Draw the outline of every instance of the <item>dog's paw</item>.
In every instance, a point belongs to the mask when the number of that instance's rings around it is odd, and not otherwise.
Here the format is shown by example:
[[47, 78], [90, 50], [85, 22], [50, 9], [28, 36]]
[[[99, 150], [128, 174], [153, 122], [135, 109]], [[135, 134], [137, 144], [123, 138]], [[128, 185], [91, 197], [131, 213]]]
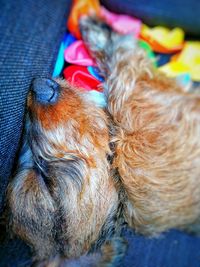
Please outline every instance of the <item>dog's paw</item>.
[[135, 46], [137, 42], [133, 35], [129, 34], [124, 35], [120, 34], [115, 31], [106, 23], [102, 20], [96, 17], [92, 17], [84, 16], [80, 18], [79, 23], [80, 30], [84, 41], [88, 47], [90, 51], [94, 52], [99, 51], [104, 51], [107, 55], [111, 56], [116, 49], [120, 47], [125, 48], [135, 48]]

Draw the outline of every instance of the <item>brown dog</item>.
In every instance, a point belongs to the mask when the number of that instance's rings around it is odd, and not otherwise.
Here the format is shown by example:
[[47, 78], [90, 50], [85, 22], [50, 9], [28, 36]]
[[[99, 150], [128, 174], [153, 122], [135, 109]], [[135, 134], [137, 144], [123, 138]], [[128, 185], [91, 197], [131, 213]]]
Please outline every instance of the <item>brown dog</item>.
[[[98, 247], [112, 236], [116, 226], [116, 218], [118, 210], [118, 193], [116, 187], [116, 183], [111, 175], [109, 163], [106, 156], [110, 155], [108, 121], [106, 113], [87, 99], [87, 94], [73, 87], [64, 80], [53, 81], [48, 79], [37, 79], [33, 82], [32, 91], [28, 100], [29, 117], [27, 121], [24, 143], [21, 151], [16, 177], [10, 182], [8, 193], [9, 218], [12, 231], [25, 241], [33, 248], [36, 260], [45, 260], [58, 255], [65, 258], [76, 258]], [[106, 262], [106, 257], [109, 262], [113, 261], [113, 255], [122, 248], [116, 249], [116, 241], [113, 246], [105, 245], [103, 258], [99, 262]], [[52, 262], [60, 262], [60, 258], [58, 257]]]
[[[139, 48], [136, 41], [130, 36], [122, 36], [114, 32], [103, 22], [93, 18], [83, 18], [80, 23], [81, 33], [91, 53], [95, 58], [106, 80], [104, 86], [108, 102], [108, 110], [115, 124], [112, 140], [109, 139], [109, 128], [106, 113], [87, 100], [87, 94], [74, 88], [65, 81], [60, 80], [38, 79], [33, 82], [33, 89], [28, 100], [29, 117], [27, 121], [25, 134], [16, 175], [9, 185], [8, 195], [9, 217], [11, 230], [33, 247], [36, 259], [40, 261], [39, 266], [71, 266], [66, 259], [80, 257], [80, 263], [85, 258], [82, 254], [93, 251], [105, 242], [101, 252], [90, 256], [87, 260], [101, 266], [118, 266], [118, 255], [123, 255], [120, 242], [106, 242], [121, 225], [121, 201], [124, 216], [129, 225], [141, 233], [153, 235], [173, 227], [184, 229], [198, 233], [200, 232], [200, 127], [200, 97], [184, 92], [175, 82], [157, 73], [143, 50]], [[110, 155], [109, 142], [114, 143], [115, 155], [112, 167], [119, 172], [121, 188], [112, 175], [107, 156]]]
[[105, 78], [104, 90], [108, 100], [108, 109], [116, 125], [116, 134], [113, 139], [116, 145], [116, 152], [113, 167], [117, 169], [120, 175], [122, 184], [126, 192], [127, 198], [124, 212], [127, 222], [140, 233], [153, 235], [173, 227], [184, 229], [198, 233], [200, 232], [200, 97], [186, 92], [174, 81], [155, 71], [151, 62], [132, 36], [122, 36], [112, 31], [110, 27], [103, 22], [95, 18], [81, 18], [80, 27], [84, 41], [92, 55], [96, 60]]

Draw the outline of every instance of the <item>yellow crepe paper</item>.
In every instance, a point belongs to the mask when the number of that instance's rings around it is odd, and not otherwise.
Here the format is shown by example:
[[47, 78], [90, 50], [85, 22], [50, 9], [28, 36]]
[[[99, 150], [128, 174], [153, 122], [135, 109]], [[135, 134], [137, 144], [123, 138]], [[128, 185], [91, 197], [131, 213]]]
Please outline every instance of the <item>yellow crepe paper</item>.
[[184, 32], [183, 30], [179, 28], [175, 28], [171, 30], [170, 30], [167, 28], [161, 26], [157, 26], [153, 28], [148, 27], [147, 25], [143, 24], [141, 33], [145, 36], [148, 36], [153, 39], [160, 43], [163, 46], [169, 49], [172, 49], [181, 45], [183, 45], [182, 44], [184, 40]]
[[196, 42], [188, 41], [190, 42], [186, 42], [182, 51], [177, 57], [173, 57], [171, 61], [158, 69], [164, 72], [169, 76], [171, 77], [175, 77], [182, 74], [187, 73], [190, 75], [192, 80], [195, 81], [200, 82], [200, 42]]

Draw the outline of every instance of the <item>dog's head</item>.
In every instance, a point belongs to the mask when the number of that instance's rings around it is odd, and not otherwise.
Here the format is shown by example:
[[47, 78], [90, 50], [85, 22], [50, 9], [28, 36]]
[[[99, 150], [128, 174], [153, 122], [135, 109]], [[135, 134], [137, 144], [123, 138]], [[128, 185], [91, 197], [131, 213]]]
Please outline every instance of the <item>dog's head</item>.
[[[27, 136], [29, 145], [32, 153], [35, 166], [41, 170], [44, 175], [48, 177], [51, 175], [50, 171], [52, 164], [61, 170], [64, 162], [69, 161], [75, 162], [76, 154], [74, 150], [75, 143], [75, 139], [79, 137], [85, 126], [82, 124], [86, 123], [84, 118], [81, 119], [83, 107], [84, 106], [83, 101], [76, 91], [65, 81], [61, 80], [54, 80], [43, 78], [38, 78], [32, 81], [32, 89], [28, 98], [28, 110], [29, 118], [27, 121]], [[66, 167], [64, 171], [66, 174]]]
[[114, 181], [112, 180], [109, 172], [110, 168], [107, 159], [107, 153], [109, 153], [109, 138], [106, 113], [87, 99], [87, 94], [72, 87], [67, 81], [38, 78], [33, 81], [32, 89], [28, 98], [28, 115], [23, 147], [20, 154], [17, 173], [10, 185], [8, 196], [13, 230], [33, 247], [38, 259], [46, 259], [57, 251], [63, 253], [69, 257], [76, 257], [89, 250], [92, 246], [96, 246], [105, 240], [105, 233], [111, 233], [114, 228], [118, 199]]

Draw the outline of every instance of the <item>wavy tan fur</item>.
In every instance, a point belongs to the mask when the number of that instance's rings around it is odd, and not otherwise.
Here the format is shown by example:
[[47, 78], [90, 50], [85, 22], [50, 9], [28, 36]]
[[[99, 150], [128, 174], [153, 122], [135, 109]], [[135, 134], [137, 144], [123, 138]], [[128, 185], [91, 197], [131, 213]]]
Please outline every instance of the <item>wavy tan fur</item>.
[[102, 21], [95, 18], [84, 18], [79, 22], [83, 38], [92, 56], [97, 59], [97, 63], [105, 78], [104, 88], [108, 103], [108, 110], [111, 115], [116, 126], [116, 134], [112, 137], [116, 148], [113, 166], [119, 172], [122, 185], [126, 192], [127, 198], [125, 205], [124, 215], [129, 225], [135, 228], [137, 232], [153, 235], [174, 227], [184, 229], [198, 233], [200, 232], [200, 97], [186, 92], [174, 81], [159, 73], [153, 68], [153, 64], [147, 57], [146, 53], [137, 44], [136, 40], [131, 36], [122, 36], [115, 32]]
[[53, 105], [42, 105], [36, 102], [31, 92], [28, 102], [29, 116], [24, 144], [21, 154], [16, 175], [10, 183], [7, 196], [8, 200], [10, 225], [13, 232], [28, 243], [33, 249], [35, 256], [35, 260], [46, 260], [59, 254], [65, 258], [76, 258], [91, 250], [92, 246], [102, 242], [103, 234], [105, 239], [110, 236], [115, 224], [115, 217], [118, 206], [118, 196], [115, 183], [110, 173], [110, 167], [106, 156], [110, 154], [108, 122], [106, 114], [91, 102], [87, 101], [85, 93], [73, 87], [64, 80], [57, 80], [61, 88], [61, 95], [58, 102]]

